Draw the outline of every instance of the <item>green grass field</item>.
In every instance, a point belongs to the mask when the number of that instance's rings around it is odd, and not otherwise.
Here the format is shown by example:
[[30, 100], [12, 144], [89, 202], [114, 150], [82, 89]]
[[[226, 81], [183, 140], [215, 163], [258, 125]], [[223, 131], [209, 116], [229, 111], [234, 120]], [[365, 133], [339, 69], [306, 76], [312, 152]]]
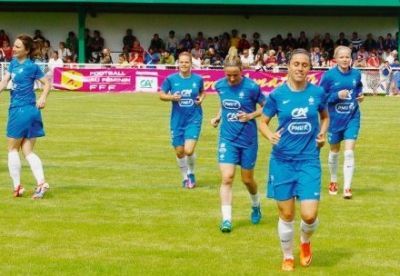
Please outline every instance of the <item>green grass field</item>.
[[[216, 157], [217, 131], [207, 123], [218, 110], [217, 96], [211, 94], [204, 103], [205, 116], [202, 133], [197, 149], [198, 158], [197, 171], [198, 187], [193, 190], [182, 189], [180, 176], [169, 140], [169, 124], [170, 104], [160, 101], [156, 94], [94, 94], [53, 92], [43, 113], [47, 137], [40, 139], [35, 149], [45, 165], [45, 172], [51, 188], [44, 200], [32, 201], [30, 195], [34, 187], [33, 175], [23, 159], [22, 181], [28, 192], [23, 198], [13, 198], [11, 182], [7, 167], [7, 151], [5, 135], [1, 135], [2, 152], [0, 198], [0, 275], [267, 275], [280, 273], [281, 254], [276, 230], [277, 214], [275, 202], [262, 198], [263, 221], [258, 225], [251, 225], [249, 220], [250, 206], [248, 195], [238, 176], [235, 181], [233, 214], [234, 230], [229, 234], [220, 234], [219, 173]], [[356, 151], [356, 172], [353, 186], [354, 200], [344, 201], [340, 195], [332, 197], [327, 192], [328, 173], [326, 163], [328, 148], [322, 150], [323, 176], [323, 189], [320, 210], [320, 226], [313, 238], [314, 261], [311, 267], [305, 269], [296, 264], [296, 273], [309, 273], [315, 275], [399, 275], [400, 243], [398, 239], [400, 224], [398, 213], [399, 207], [400, 168], [399, 147], [400, 131], [399, 118], [400, 98], [386, 97], [367, 97], [362, 106], [362, 128]], [[261, 139], [255, 177], [260, 185], [260, 192], [264, 195], [270, 146], [265, 139]], [[0, 95], [0, 129], [5, 129], [9, 97], [7, 92]], [[296, 225], [296, 245], [298, 241], [299, 220], [297, 216]]]

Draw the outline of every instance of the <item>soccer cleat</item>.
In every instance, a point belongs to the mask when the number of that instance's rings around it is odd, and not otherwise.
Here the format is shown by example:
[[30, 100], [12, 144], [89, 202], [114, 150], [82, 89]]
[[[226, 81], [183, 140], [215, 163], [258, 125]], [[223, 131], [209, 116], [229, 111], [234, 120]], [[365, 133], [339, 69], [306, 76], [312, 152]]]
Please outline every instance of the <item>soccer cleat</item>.
[[282, 271], [294, 271], [294, 259], [284, 259], [282, 263]]
[[184, 179], [182, 182], [182, 188], [187, 188], [188, 186], [188, 181], [189, 183], [188, 179]]
[[46, 192], [49, 188], [49, 184], [48, 183], [45, 183], [38, 185], [36, 188], [32, 197], [34, 199], [42, 199], [44, 196]]
[[192, 189], [193, 187], [194, 189], [196, 185], [195, 176], [192, 172], [191, 174], [188, 174], [188, 183], [187, 188]]
[[352, 193], [351, 189], [345, 189], [343, 194], [343, 198], [346, 199], [352, 199]]
[[332, 195], [336, 195], [338, 191], [338, 186], [336, 182], [330, 182], [329, 187], [329, 194]]
[[18, 185], [14, 190], [13, 192], [13, 196], [16, 197], [22, 197], [23, 193], [24, 193], [24, 189], [22, 185]]
[[300, 246], [300, 264], [304, 267], [308, 267], [311, 263], [312, 259], [311, 244], [310, 242], [306, 243], [302, 243]]
[[251, 218], [251, 222], [254, 224], [258, 224], [260, 222], [262, 215], [261, 216], [261, 211], [260, 204], [259, 206], [253, 207], [252, 206]]
[[222, 222], [220, 228], [221, 232], [226, 233], [230, 233], [232, 230], [232, 223], [228, 220], [226, 220]]

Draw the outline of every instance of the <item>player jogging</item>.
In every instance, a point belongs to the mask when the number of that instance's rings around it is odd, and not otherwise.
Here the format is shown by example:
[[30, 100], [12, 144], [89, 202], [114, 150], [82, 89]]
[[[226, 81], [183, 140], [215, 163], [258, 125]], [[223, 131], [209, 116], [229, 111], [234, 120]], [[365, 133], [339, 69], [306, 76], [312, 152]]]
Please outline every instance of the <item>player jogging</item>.
[[352, 199], [352, 193], [351, 186], [355, 165], [354, 150], [360, 127], [360, 111], [359, 104], [363, 99], [361, 77], [360, 71], [351, 67], [351, 49], [345, 46], [338, 46], [335, 50], [334, 57], [337, 62], [337, 66], [327, 71], [322, 78], [320, 85], [324, 88], [327, 99], [328, 108], [330, 119], [330, 124], [328, 132], [328, 141], [330, 145], [330, 150], [328, 160], [328, 164], [331, 176], [329, 187], [329, 194], [336, 195], [338, 191], [337, 170], [338, 172], [338, 160], [341, 141], [344, 141], [344, 159], [343, 172], [344, 176], [343, 195], [344, 199]]
[[[288, 77], [287, 82], [275, 89], [267, 98], [260, 124], [260, 131], [273, 145], [270, 159], [267, 196], [276, 200], [279, 214], [278, 233], [283, 254], [282, 271], [294, 271], [293, 239], [294, 231], [295, 201], [297, 197], [300, 202], [301, 227], [300, 262], [301, 266], [309, 266], [312, 258], [310, 239], [318, 225], [317, 215], [320, 196], [321, 169], [320, 162], [320, 149], [324, 144], [329, 121], [328, 113], [325, 107], [323, 89], [307, 82], [306, 77], [311, 65], [311, 56], [305, 49], [296, 49], [292, 53], [288, 62]], [[277, 116], [279, 125], [275, 133], [268, 127], [273, 116]]]
[[175, 149], [177, 161], [179, 167], [183, 178], [182, 186], [190, 189], [196, 187], [195, 170], [195, 162], [196, 156], [194, 152], [200, 134], [203, 115], [201, 105], [205, 97], [203, 81], [202, 77], [196, 74], [191, 73], [192, 61], [191, 54], [187, 52], [182, 52], [179, 56], [179, 72], [171, 75], [166, 78], [162, 85], [159, 94], [161, 101], [172, 101], [172, 109], [170, 122], [170, 126], [172, 145]]

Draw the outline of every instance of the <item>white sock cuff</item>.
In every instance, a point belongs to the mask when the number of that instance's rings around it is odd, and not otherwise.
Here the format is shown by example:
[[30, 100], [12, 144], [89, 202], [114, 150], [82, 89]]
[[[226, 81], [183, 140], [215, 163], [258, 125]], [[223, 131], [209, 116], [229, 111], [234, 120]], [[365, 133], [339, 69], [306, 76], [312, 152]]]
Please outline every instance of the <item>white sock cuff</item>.
[[313, 223], [309, 224], [308, 224], [302, 220], [301, 221], [300, 226], [302, 231], [306, 233], [314, 232], [317, 228], [319, 224], [319, 219], [317, 218]]
[[339, 154], [339, 152], [337, 152], [329, 151], [329, 158], [338, 158]]
[[278, 223], [279, 223], [281, 224], [289, 227], [294, 225], [295, 221], [293, 220], [289, 222], [286, 221], [279, 217], [279, 219]]
[[14, 151], [9, 151], [8, 153], [8, 157], [13, 158], [14, 157], [18, 157], [19, 159], [19, 155], [18, 151], [16, 151], [12, 150]]

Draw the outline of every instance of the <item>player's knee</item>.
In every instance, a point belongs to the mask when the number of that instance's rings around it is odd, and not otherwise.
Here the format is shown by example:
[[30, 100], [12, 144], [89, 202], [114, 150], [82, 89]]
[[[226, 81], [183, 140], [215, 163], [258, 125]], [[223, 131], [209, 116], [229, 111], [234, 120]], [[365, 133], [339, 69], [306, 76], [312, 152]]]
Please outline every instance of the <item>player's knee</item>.
[[190, 156], [193, 155], [194, 151], [194, 149], [192, 148], [185, 148], [184, 153], [186, 156]]
[[256, 184], [253, 178], [247, 177], [242, 177], [242, 181], [244, 185], [249, 186], [256, 186]]
[[176, 156], [180, 159], [184, 157], [185, 155], [184, 151], [176, 151]]
[[313, 213], [303, 213], [301, 216], [303, 221], [308, 224], [312, 224], [316, 221], [317, 217], [317, 215]]
[[290, 222], [288, 221], [293, 221], [294, 219], [294, 211], [290, 210], [280, 210], [280, 212], [279, 216], [285, 221]]
[[225, 175], [227, 176], [222, 176], [222, 185], [232, 185], [233, 183], [234, 177], [230, 175]]

